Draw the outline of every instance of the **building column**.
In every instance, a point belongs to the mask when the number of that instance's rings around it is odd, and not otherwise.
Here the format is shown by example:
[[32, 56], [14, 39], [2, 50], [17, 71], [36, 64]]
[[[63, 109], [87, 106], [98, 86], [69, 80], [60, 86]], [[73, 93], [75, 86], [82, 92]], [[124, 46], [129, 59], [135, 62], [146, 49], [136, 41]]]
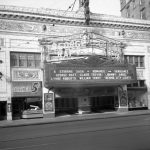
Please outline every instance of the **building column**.
[[11, 98], [8, 98], [7, 105], [7, 120], [10, 120], [8, 121], [12, 120], [12, 107]]
[[127, 94], [128, 96], [127, 91], [127, 85], [120, 85], [118, 88], [118, 106], [116, 108], [117, 111], [120, 112], [124, 112], [128, 111], [128, 98]]

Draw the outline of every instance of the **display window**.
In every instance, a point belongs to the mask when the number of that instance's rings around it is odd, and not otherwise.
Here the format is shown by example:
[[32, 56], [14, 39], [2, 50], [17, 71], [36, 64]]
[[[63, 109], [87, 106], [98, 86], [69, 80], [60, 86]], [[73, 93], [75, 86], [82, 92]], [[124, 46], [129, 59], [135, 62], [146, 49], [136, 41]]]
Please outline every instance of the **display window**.
[[40, 97], [36, 97], [38, 98], [34, 97], [34, 98], [25, 98], [24, 104], [25, 102], [24, 109], [25, 110], [41, 110], [42, 108], [42, 101]]
[[142, 91], [128, 91], [128, 101], [129, 109], [132, 109], [130, 108], [135, 109], [148, 108], [147, 100], [147, 96], [146, 92]]

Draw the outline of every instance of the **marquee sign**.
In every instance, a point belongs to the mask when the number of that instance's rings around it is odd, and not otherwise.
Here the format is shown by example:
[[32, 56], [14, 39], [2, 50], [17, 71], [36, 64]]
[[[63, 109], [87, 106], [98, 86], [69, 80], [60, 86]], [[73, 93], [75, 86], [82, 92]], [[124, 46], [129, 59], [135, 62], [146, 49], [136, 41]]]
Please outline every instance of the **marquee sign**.
[[45, 64], [45, 86], [49, 88], [49, 87], [66, 86], [92, 86], [99, 85], [97, 86], [106, 85], [113, 85], [128, 84], [136, 81], [136, 70], [135, 66], [127, 64], [119, 63], [113, 61], [111, 62], [107, 60], [107, 61], [103, 58], [102, 60], [98, 61], [97, 56], [95, 56], [85, 61], [81, 60], [82, 61], [74, 61], [75, 64], [72, 64], [70, 61], [63, 64]]
[[86, 32], [78, 34], [65, 36], [51, 37], [40, 39], [39, 42], [43, 47], [43, 55], [47, 56], [46, 57], [46, 60], [49, 61], [53, 59], [52, 55], [53, 56], [58, 56], [54, 58], [56, 59], [65, 58], [70, 58], [74, 56], [93, 55], [99, 55], [108, 56], [118, 60], [122, 58], [122, 48], [123, 44], [120, 42], [116, 40], [104, 37], [105, 36], [100, 35], [90, 32]]
[[61, 68], [57, 68], [55, 69], [50, 71], [50, 76], [51, 74], [50, 80], [55, 81], [67, 81], [84, 80], [130, 80], [134, 79], [133, 75], [133, 71], [132, 73], [131, 70], [124, 68], [123, 69], [119, 68], [114, 69], [104, 68], [80, 68], [76, 69], [72, 68], [65, 69]]

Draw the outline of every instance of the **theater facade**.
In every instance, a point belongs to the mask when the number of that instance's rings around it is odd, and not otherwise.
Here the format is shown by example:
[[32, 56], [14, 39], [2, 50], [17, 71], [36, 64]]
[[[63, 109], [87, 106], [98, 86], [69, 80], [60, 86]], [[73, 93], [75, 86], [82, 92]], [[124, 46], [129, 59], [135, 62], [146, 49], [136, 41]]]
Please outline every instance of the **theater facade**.
[[129, 111], [143, 109], [150, 109], [149, 95], [150, 79], [149, 80], [150, 71], [149, 67], [150, 61], [150, 21], [127, 19], [119, 17], [91, 13], [90, 25], [86, 26], [84, 18], [84, 13], [80, 10], [76, 12], [65, 11], [40, 8], [40, 9], [10, 6], [0, 6], [0, 56], [0, 72], [2, 73], [0, 81], [0, 106], [2, 111], [0, 112], [1, 120], [6, 119], [8, 120], [26, 118], [47, 117], [55, 117], [64, 114], [79, 114], [99, 112], [100, 113], [110, 111]]
[[[136, 72], [136, 67], [124, 61], [123, 52], [123, 48], [126, 46], [122, 42], [103, 36], [93, 32], [88, 32], [87, 30], [82, 33], [72, 35], [57, 37], [55, 39], [50, 37], [46, 38], [39, 39], [39, 43], [43, 48], [42, 58], [44, 74], [44, 87], [48, 90], [44, 95], [45, 100], [43, 106], [45, 113], [52, 111], [51, 116], [55, 109], [55, 114], [67, 113], [78, 114], [95, 112], [112, 111], [128, 111], [128, 107], [127, 84], [137, 83]], [[45, 98], [49, 96], [49, 98]]]

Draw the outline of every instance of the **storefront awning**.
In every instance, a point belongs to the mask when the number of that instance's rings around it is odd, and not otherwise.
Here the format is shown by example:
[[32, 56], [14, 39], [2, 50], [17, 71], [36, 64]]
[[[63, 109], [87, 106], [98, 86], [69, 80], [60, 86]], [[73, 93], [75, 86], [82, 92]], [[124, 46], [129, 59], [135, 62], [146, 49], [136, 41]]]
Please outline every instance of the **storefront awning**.
[[106, 86], [117, 86], [123, 84], [128, 84], [136, 82], [136, 67], [133, 65], [124, 63], [104, 56], [100, 56], [96, 55], [97, 56], [90, 56], [88, 57], [75, 60], [70, 60], [57, 63], [45, 63], [44, 86], [47, 88], [68, 87], [79, 87]]

